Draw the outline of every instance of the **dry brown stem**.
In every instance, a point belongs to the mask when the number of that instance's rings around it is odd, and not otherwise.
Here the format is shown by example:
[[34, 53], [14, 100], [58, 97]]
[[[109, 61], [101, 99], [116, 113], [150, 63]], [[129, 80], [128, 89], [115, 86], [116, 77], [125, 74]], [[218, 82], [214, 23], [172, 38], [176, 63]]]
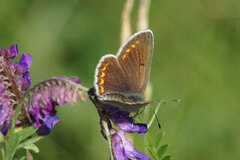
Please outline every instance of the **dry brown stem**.
[[134, 1], [135, 0], [126, 0], [123, 11], [122, 12], [122, 17], [121, 21], [122, 19], [121, 36], [121, 44], [131, 36], [131, 12], [133, 7]]
[[150, 4], [150, 0], [140, 0], [139, 5], [138, 15], [137, 28], [138, 31], [143, 30], [149, 29], [148, 28], [149, 24], [148, 23], [148, 17]]

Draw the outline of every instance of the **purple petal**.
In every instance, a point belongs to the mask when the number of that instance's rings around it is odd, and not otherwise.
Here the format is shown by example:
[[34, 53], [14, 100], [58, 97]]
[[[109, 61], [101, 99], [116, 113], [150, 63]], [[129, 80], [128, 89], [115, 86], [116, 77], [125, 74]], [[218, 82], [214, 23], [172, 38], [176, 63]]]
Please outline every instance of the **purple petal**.
[[11, 51], [9, 49], [3, 48], [4, 49], [0, 49], [0, 56], [3, 55], [5, 59], [8, 59], [6, 60], [11, 59], [12, 55], [13, 57], [13, 53], [11, 53]]
[[27, 72], [27, 64], [24, 64], [20, 65], [20, 64], [16, 62], [13, 62], [8, 64], [10, 68], [12, 71], [13, 72], [17, 75], [22, 75], [22, 74]]
[[[3, 119], [1, 118], [2, 121], [4, 119], [4, 123], [2, 128], [1, 131], [2, 134], [5, 135], [7, 134], [9, 128], [10, 122], [14, 114], [14, 111], [11, 111], [10, 106], [8, 106], [12, 103], [11, 102], [7, 103], [8, 102], [4, 103], [3, 103], [2, 107], [4, 108], [2, 109], [1, 110], [2, 113], [2, 110], [4, 110], [5, 114], [3, 115], [4, 117]], [[6, 105], [5, 107], [3, 106]]]
[[3, 85], [2, 81], [0, 81], [0, 97], [2, 97], [3, 93], [1, 93], [5, 90], [4, 83]]
[[56, 103], [58, 105], [64, 105], [65, 103], [65, 95], [66, 87], [62, 86], [54, 86], [52, 89], [52, 98]]
[[12, 59], [16, 57], [16, 55], [17, 57], [19, 52], [18, 51], [18, 46], [16, 45], [12, 45], [10, 48], [11, 54], [12, 52], [12, 57], [9, 59]]
[[43, 135], [41, 136], [49, 134], [51, 130], [60, 120], [61, 119], [55, 116], [51, 117], [53, 116], [46, 115], [44, 118], [43, 122], [45, 123], [38, 129], [38, 132], [37, 130], [38, 135]]
[[30, 77], [30, 73], [28, 72], [26, 72], [23, 76], [24, 80], [25, 78], [26, 84], [27, 84], [25, 88], [27, 88], [23, 90], [25, 90], [30, 86], [32, 81]]
[[26, 64], [27, 68], [28, 69], [29, 69], [32, 63], [32, 59], [31, 55], [27, 54], [23, 54], [20, 59], [19, 65], [20, 64], [21, 65]]
[[[145, 154], [137, 151], [134, 147], [132, 143], [126, 138], [125, 133], [124, 131], [120, 130], [114, 135], [118, 134], [117, 135], [121, 138], [125, 153], [126, 153], [126, 157], [129, 159], [147, 160], [150, 160], [150, 158]], [[117, 139], [118, 141], [120, 140], [118, 139]]]
[[11, 121], [7, 122], [9, 121], [5, 121], [2, 128], [0, 132], [4, 135], [6, 135], [8, 131], [10, 123], [9, 122]]
[[81, 81], [78, 77], [74, 76], [70, 77], [68, 79], [79, 84], [80, 82], [81, 84]]
[[121, 138], [118, 134], [114, 134], [112, 137], [112, 143], [113, 151], [114, 159], [117, 160], [128, 160], [128, 158], [125, 151], [122, 139]]
[[8, 115], [9, 111], [10, 111], [8, 106], [2, 104], [0, 107], [0, 125], [2, 125], [6, 119]]
[[17, 78], [16, 82], [18, 86], [19, 89], [20, 87], [20, 90], [27, 90], [31, 84], [31, 82], [29, 80], [22, 77], [18, 77], [20, 78]]
[[146, 124], [138, 123], [133, 123], [133, 120], [130, 116], [129, 118], [130, 113], [126, 111], [117, 111], [114, 113], [110, 115], [111, 119], [116, 126], [122, 130], [126, 132], [136, 133], [136, 132], [140, 134], [144, 134], [148, 131], [147, 126]]

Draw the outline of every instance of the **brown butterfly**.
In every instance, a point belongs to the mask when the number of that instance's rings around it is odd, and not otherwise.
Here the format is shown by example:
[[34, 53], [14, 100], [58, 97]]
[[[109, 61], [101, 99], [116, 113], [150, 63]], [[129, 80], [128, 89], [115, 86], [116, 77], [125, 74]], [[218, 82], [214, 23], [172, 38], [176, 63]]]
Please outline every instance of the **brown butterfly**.
[[121, 110], [125, 110], [130, 112], [134, 112], [147, 105], [151, 103], [163, 101], [165, 100], [155, 101], [148, 101], [144, 99], [144, 93], [148, 84], [150, 75], [154, 45], [154, 41], [153, 34], [151, 30], [144, 30], [136, 33], [129, 38], [120, 48], [116, 56], [109, 54], [102, 57], [96, 68], [94, 86], [96, 90], [96, 95], [98, 99], [105, 104], [109, 104], [117, 107]]

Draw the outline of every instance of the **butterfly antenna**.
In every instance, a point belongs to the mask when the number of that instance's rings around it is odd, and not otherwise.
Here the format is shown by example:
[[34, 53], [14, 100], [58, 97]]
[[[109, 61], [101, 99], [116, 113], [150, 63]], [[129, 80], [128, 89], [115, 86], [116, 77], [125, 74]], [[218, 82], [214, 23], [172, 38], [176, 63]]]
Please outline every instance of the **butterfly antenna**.
[[159, 130], [160, 128], [161, 130], [161, 126], [159, 120], [155, 111], [155, 109], [154, 111], [151, 105], [151, 108], [153, 112], [157, 122]]
[[159, 103], [156, 108], [155, 111], [153, 109], [151, 105], [150, 107], [152, 110], [154, 114], [153, 115], [150, 121], [147, 125], [147, 126], [149, 129], [152, 124], [155, 118], [156, 118], [158, 125], [158, 126], [160, 130], [161, 126], [160, 124], [156, 113], [157, 113], [160, 107], [161, 103]]
[[180, 102], [182, 100], [180, 99], [176, 99], [172, 100], [156, 100], [156, 102]]

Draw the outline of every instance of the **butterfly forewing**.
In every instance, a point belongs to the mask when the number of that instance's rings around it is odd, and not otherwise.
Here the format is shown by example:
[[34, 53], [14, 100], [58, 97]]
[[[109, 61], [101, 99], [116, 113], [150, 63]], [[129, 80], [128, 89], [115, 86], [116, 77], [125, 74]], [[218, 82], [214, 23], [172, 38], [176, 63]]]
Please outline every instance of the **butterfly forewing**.
[[118, 60], [125, 77], [126, 77], [126, 81], [128, 90], [127, 92], [130, 93], [143, 95], [146, 89], [147, 84], [149, 79], [151, 67], [153, 51], [153, 35], [151, 31], [142, 31], [131, 37], [120, 49], [118, 55], [117, 53], [117, 58]]

